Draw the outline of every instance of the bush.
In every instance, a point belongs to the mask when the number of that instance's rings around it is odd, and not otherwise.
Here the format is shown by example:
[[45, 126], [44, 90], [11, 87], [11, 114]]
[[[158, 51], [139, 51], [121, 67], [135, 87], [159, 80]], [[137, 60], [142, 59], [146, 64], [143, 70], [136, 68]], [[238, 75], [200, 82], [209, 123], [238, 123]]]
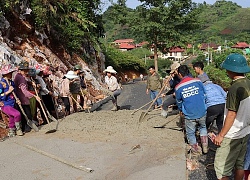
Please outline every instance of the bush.
[[219, 85], [223, 87], [222, 88], [226, 90], [226, 88], [227, 90], [229, 86], [230, 87], [231, 80], [227, 75], [226, 71], [215, 67], [211, 65], [204, 67], [204, 71], [208, 74], [209, 77], [214, 83]]
[[145, 73], [146, 69], [145, 66], [144, 61], [135, 56], [132, 55], [121, 51], [115, 48], [110, 45], [104, 46], [106, 45], [102, 44], [103, 53], [105, 54], [106, 64], [106, 65], [110, 65], [112, 66], [119, 71], [130, 70], [135, 70], [141, 73]]

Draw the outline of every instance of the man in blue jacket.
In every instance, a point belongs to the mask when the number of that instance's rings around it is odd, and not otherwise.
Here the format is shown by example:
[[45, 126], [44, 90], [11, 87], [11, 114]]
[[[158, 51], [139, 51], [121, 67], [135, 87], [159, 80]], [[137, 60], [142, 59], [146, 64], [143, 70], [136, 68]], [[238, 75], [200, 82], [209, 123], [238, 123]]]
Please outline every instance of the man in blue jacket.
[[182, 81], [175, 87], [175, 92], [177, 104], [180, 111], [184, 114], [185, 118], [185, 125], [186, 133], [188, 141], [191, 146], [191, 150], [193, 154], [202, 154], [201, 149], [197, 143], [195, 134], [196, 130], [196, 126], [198, 123], [202, 147], [204, 153], [207, 153], [208, 149], [207, 150], [208, 145], [206, 123], [206, 114], [205, 95], [205, 91], [204, 87], [202, 83], [199, 79], [189, 77], [189, 68], [185, 65], [181, 65], [178, 69], [178, 74]]

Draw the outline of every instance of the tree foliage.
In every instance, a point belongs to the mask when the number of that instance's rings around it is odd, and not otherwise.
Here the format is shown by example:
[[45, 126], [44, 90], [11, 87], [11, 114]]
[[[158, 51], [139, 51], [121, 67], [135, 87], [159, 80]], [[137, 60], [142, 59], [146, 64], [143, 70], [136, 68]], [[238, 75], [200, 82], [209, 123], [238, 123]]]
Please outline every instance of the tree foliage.
[[[104, 54], [105, 54], [106, 64], [106, 65], [110, 65], [112, 66], [119, 71], [130, 70], [136, 70], [139, 72], [144, 73], [145, 71], [145, 65], [143, 60], [137, 57], [132, 54], [122, 52], [119, 50], [110, 45], [107, 45], [106, 47], [102, 47], [102, 49], [105, 49]], [[102, 45], [104, 46], [104, 44]]]
[[178, 43], [182, 40], [182, 35], [193, 28], [197, 27], [196, 18], [197, 14], [195, 4], [193, 4], [191, 0], [181, 0], [167, 1], [159, 0], [155, 1], [147, 0], [140, 0], [143, 4], [136, 8], [135, 16], [130, 19], [129, 24], [135, 34], [144, 34], [146, 41], [153, 45], [154, 51], [154, 57], [156, 70], [158, 70], [157, 53], [158, 49], [162, 50], [167, 49]]
[[138, 57], [140, 59], [145, 60], [145, 57], [149, 57], [151, 54], [150, 50], [149, 50], [146, 48], [138, 48], [125, 52], [124, 53], [132, 55]]
[[242, 51], [237, 49], [229, 49], [221, 53], [213, 53], [213, 61], [208, 66], [206, 60], [205, 62], [203, 58], [202, 60], [202, 56], [198, 56], [196, 60], [194, 61], [201, 61], [203, 62], [205, 66], [204, 70], [208, 75], [211, 80], [215, 83], [220, 85], [221, 86], [225, 89], [226, 89], [229, 87], [232, 80], [227, 76], [226, 70], [222, 69], [221, 68], [221, 64], [226, 58], [229, 54], [233, 53], [237, 53], [242, 54]]
[[58, 1], [54, 0], [26, 0], [28, 1], [20, 0], [11, 0], [7, 1], [3, 4], [7, 13], [10, 9], [17, 11], [21, 11], [20, 7], [24, 4], [28, 6], [32, 9], [32, 17], [34, 21], [34, 25], [37, 30], [43, 31], [43, 30], [47, 32], [55, 38], [61, 43], [65, 45], [69, 51], [79, 51], [86, 40], [93, 42], [96, 42], [97, 38], [103, 35], [103, 27], [101, 17], [98, 12], [101, 1], [99, 0], [94, 0], [90, 1], [86, 0], [62, 0]]
[[[189, 16], [186, 18], [193, 18], [193, 24], [191, 23], [192, 26], [197, 24], [196, 28], [191, 31], [186, 32], [181, 30], [177, 31], [177, 33], [181, 33], [179, 40], [177, 38], [171, 37], [171, 39], [166, 42], [169, 46], [174, 45], [178, 45], [184, 47], [186, 46], [187, 42], [196, 45], [205, 42], [212, 42], [225, 45], [230, 46], [240, 41], [244, 41], [250, 43], [250, 26], [249, 22], [250, 18], [250, 8], [243, 8], [235, 3], [231, 1], [226, 1], [217, 1], [212, 5], [205, 2], [194, 5], [192, 11], [188, 11]], [[105, 31], [111, 36], [107, 36], [107, 40], [111, 42], [116, 39], [123, 38], [132, 38], [138, 41], [146, 40], [145, 33], [137, 30], [131, 31], [133, 24], [133, 19], [139, 19], [137, 10], [142, 6], [139, 6], [134, 10], [127, 8], [123, 6], [123, 11], [117, 11], [112, 5], [103, 15], [105, 20]], [[160, 8], [160, 3], [167, 5], [170, 3], [166, 0], [149, 1], [140, 0], [144, 4], [145, 10], [144, 17], [150, 16], [150, 9], [155, 7]], [[127, 22], [131, 19], [131, 24], [127, 23], [123, 25], [115, 23], [116, 20], [122, 18], [123, 22]], [[116, 18], [106, 18], [110, 13], [114, 13], [116, 11], [116, 16], [111, 16]], [[138, 24], [140, 31], [140, 26], [144, 21], [139, 20], [134, 24]], [[180, 27], [184, 28], [188, 27], [188, 23]], [[176, 4], [180, 2], [182, 3], [185, 1], [170, 1], [172, 2], [176, 2]], [[149, 23], [152, 21], [147, 21], [145, 18], [145, 23]], [[173, 22], [169, 21], [169, 24], [173, 24]], [[173, 12], [177, 10], [172, 9]], [[161, 15], [167, 18], [167, 16]], [[178, 21], [173, 21], [178, 23], [179, 19]], [[176, 33], [174, 30], [173, 34]], [[194, 16], [191, 15], [192, 12]], [[197, 12], [199, 14], [196, 16]], [[154, 25], [156, 25], [156, 21]], [[156, 18], [157, 21], [157, 15]]]

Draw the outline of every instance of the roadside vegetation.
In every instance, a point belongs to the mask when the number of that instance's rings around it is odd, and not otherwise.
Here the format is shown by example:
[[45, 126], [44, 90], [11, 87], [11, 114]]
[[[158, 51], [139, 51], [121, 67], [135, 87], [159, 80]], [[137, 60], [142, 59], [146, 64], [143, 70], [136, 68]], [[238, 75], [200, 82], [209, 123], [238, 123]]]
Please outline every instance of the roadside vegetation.
[[[93, 57], [86, 55], [86, 49], [90, 43], [95, 51], [104, 52], [106, 59], [106, 65], [111, 65], [121, 72], [131, 70], [141, 73], [147, 73], [147, 68], [151, 65], [155, 65], [162, 77], [166, 76], [166, 70], [169, 69], [172, 62], [166, 59], [158, 59], [157, 52], [168, 52], [169, 48], [176, 46], [180, 46], [186, 48], [188, 43], [194, 47], [186, 50], [186, 55], [193, 55], [197, 56], [196, 61], [200, 60], [207, 64], [207, 59], [199, 49], [201, 43], [212, 43], [220, 44], [223, 48], [221, 54], [212, 53], [212, 61], [205, 69], [213, 80], [224, 87], [228, 87], [230, 81], [223, 70], [220, 69], [220, 65], [228, 53], [235, 51], [229, 48], [237, 42], [243, 41], [250, 44], [250, 8], [244, 8], [230, 1], [217, 1], [212, 5], [205, 2], [201, 3], [194, 3], [187, 0], [175, 0], [171, 1], [151, 0], [140, 0], [142, 4], [134, 9], [126, 7], [126, 0], [119, 0], [115, 3], [110, 0], [111, 6], [103, 13], [101, 8], [103, 1], [99, 0], [88, 1], [84, 0], [59, 1], [49, 0], [45, 1], [41, 0], [11, 0], [0, 2], [0, 15], [10, 18], [14, 12], [24, 13], [20, 10], [20, 5], [28, 5], [32, 10], [30, 15], [27, 19], [36, 30], [47, 33], [51, 41], [59, 47], [63, 46], [69, 54], [76, 53], [85, 59], [87, 63], [91, 63]], [[127, 52], [121, 52], [111, 45], [114, 40], [128, 38], [134, 39], [136, 44], [146, 40], [149, 45]], [[150, 56], [153, 60], [145, 58]]]

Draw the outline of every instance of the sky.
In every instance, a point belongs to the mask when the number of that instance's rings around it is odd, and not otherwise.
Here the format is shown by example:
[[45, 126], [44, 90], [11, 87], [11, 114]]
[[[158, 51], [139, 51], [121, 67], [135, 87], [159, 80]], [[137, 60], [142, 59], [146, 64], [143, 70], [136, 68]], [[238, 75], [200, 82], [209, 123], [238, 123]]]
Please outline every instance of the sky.
[[[236, 3], [244, 8], [249, 7], [250, 7], [250, 0], [229, 0]], [[138, 0], [127, 0], [127, 6], [134, 9], [136, 7], [141, 4], [140, 3]], [[203, 3], [204, 1], [208, 4], [213, 4], [217, 1], [215, 0], [193, 0], [193, 2], [199, 3]], [[109, 5], [109, 3], [107, 3], [107, 0], [105, 1], [104, 0], [102, 1], [106, 3], [105, 4], [104, 9], [106, 9]]]

